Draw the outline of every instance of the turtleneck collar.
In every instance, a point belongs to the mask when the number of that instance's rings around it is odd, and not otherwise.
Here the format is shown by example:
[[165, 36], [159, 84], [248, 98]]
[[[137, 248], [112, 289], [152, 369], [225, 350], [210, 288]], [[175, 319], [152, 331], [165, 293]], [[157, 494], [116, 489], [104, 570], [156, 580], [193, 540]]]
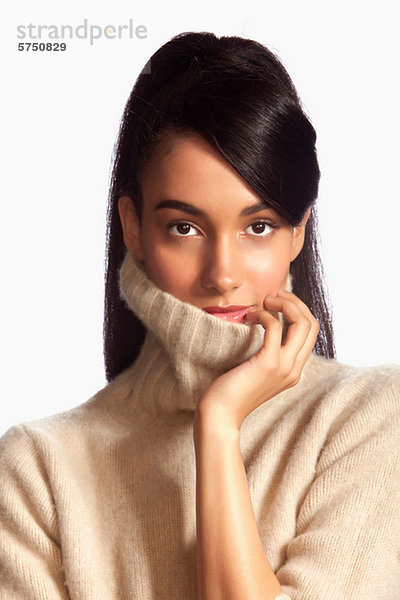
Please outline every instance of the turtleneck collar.
[[223, 321], [190, 304], [180, 300], [156, 286], [148, 277], [142, 265], [128, 251], [120, 269], [120, 294], [130, 308], [140, 320], [146, 329], [145, 341], [130, 371], [136, 401], [144, 404], [143, 408], [151, 412], [156, 411], [195, 410], [199, 400], [214, 379], [253, 356], [263, 344], [265, 330], [260, 324], [252, 325]]

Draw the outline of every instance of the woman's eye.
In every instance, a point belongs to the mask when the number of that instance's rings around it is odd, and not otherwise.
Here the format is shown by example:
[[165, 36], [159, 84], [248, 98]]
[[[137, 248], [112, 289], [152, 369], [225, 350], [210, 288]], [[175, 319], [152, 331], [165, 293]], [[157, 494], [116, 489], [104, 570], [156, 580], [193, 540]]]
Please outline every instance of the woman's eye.
[[[168, 226], [167, 229], [171, 234], [177, 237], [191, 237], [197, 235], [199, 232], [196, 227], [191, 224], [187, 222], [180, 222], [176, 223], [173, 223]], [[255, 237], [267, 237], [275, 228], [274, 226], [265, 221], [258, 221], [253, 223], [245, 229], [245, 232]]]
[[265, 237], [270, 234], [273, 230], [274, 228], [273, 226], [264, 221], [259, 221], [252, 224], [248, 227], [247, 227], [245, 231], [257, 237]]
[[197, 231], [191, 224], [183, 222], [181, 223], [176, 223], [168, 227], [169, 231], [173, 233], [175, 235], [179, 237], [190, 237], [197, 234]]

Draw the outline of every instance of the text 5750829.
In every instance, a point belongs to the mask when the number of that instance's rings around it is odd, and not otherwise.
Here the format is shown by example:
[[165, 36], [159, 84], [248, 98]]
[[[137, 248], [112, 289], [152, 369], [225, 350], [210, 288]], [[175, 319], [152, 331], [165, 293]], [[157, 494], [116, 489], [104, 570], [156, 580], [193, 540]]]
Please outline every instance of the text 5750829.
[[29, 42], [19, 42], [18, 45], [18, 51], [34, 51], [32, 52], [40, 51], [38, 52], [48, 51], [54, 52], [61, 51], [66, 51], [66, 43], [53, 42], [46, 42], [48, 43], [40, 42], [41, 43], [33, 42], [35, 43]]

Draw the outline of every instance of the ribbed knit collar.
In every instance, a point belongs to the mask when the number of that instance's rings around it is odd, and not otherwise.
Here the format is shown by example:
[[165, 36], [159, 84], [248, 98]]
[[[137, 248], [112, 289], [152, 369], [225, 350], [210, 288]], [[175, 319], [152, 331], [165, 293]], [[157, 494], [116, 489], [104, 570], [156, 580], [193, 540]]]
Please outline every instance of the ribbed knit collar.
[[263, 343], [264, 330], [261, 325], [248, 325], [229, 322], [221, 320], [188, 303], [179, 300], [170, 294], [161, 290], [148, 278], [141, 264], [127, 253], [120, 270], [120, 295], [146, 328], [146, 335], [144, 343], [132, 368], [133, 387], [136, 399], [144, 402], [148, 411], [194, 410], [200, 398], [214, 379], [224, 372], [243, 362], [256, 353]]

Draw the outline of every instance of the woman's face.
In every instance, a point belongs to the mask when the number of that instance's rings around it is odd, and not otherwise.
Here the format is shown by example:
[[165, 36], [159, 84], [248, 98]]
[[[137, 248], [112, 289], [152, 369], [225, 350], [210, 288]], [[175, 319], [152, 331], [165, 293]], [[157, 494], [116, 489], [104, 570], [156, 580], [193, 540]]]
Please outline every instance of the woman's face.
[[197, 134], [176, 134], [162, 141], [146, 166], [142, 178], [142, 217], [140, 225], [131, 199], [126, 196], [120, 198], [119, 208], [125, 244], [134, 257], [143, 263], [148, 276], [158, 287], [179, 299], [201, 308], [220, 306], [254, 306], [262, 310], [264, 297], [285, 289], [290, 264], [302, 249], [306, 217], [299, 227], [293, 228], [271, 209], [264, 206], [260, 199], [244, 180], [217, 151]]

